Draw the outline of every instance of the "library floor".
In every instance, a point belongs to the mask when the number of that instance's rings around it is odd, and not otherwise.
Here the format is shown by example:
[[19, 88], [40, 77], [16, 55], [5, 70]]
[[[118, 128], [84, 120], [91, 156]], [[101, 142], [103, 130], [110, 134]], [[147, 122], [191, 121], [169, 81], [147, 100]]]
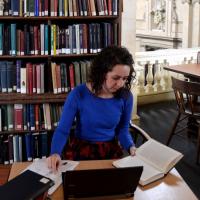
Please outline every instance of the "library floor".
[[[176, 103], [173, 101], [167, 101], [169, 102], [164, 102], [139, 106], [138, 110], [138, 114], [140, 117], [140, 122], [139, 126], [145, 130], [151, 137], [165, 144], [167, 139], [167, 136], [170, 131], [174, 121], [177, 113], [176, 108]], [[196, 148], [196, 138], [195, 136], [188, 138], [186, 132], [181, 132], [181, 136], [177, 135], [173, 136], [169, 146], [183, 153], [184, 155], [183, 159], [176, 165], [176, 168], [186, 182], [200, 200], [200, 165], [195, 164]]]

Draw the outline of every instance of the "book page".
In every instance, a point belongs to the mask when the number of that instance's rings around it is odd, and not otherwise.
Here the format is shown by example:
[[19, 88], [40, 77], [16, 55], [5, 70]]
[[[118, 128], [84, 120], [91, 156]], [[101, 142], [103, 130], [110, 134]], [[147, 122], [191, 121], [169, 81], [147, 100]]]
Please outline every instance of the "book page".
[[164, 173], [167, 173], [183, 156], [181, 153], [171, 148], [156, 141], [152, 139], [150, 139], [142, 145], [136, 150], [136, 155], [146, 162], [150, 164], [159, 170]]
[[143, 171], [139, 182], [141, 185], [145, 185], [160, 178], [164, 176], [165, 175], [153, 167], [136, 156], [129, 156], [124, 158], [123, 158], [119, 160], [113, 162], [113, 164], [114, 166], [119, 168], [126, 167], [143, 166]]

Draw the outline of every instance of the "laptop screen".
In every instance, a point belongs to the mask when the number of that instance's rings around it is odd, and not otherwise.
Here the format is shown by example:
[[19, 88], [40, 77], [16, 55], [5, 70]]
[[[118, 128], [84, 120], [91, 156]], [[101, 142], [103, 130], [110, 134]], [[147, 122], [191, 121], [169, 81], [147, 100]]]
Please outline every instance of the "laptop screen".
[[68, 171], [62, 174], [63, 182], [63, 187], [65, 200], [68, 200], [71, 196], [72, 198], [91, 197], [100, 196], [119, 195], [123, 195], [127, 197], [133, 196], [138, 184], [143, 170], [143, 166], [139, 166], [135, 167], [119, 168], [97, 169]]

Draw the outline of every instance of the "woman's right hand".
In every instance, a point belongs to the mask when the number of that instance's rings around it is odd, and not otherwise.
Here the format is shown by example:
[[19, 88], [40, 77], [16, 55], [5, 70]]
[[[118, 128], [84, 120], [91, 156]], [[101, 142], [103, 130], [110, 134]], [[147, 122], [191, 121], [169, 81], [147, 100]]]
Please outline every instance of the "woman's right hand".
[[47, 158], [47, 162], [48, 168], [53, 170], [53, 172], [56, 172], [61, 163], [61, 159], [60, 155], [55, 153], [56, 154], [53, 154]]

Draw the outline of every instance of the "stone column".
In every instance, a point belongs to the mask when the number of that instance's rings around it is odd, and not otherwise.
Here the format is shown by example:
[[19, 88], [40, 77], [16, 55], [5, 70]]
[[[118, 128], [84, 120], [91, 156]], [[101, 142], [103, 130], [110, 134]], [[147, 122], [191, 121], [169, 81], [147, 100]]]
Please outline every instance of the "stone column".
[[[134, 12], [136, 8], [136, 1], [130, 0], [123, 0], [123, 4], [122, 23], [122, 46], [125, 46], [130, 52], [134, 57], [136, 46], [136, 19], [135, 12]], [[137, 111], [137, 91], [136, 87], [132, 86], [132, 91], [134, 98], [134, 102], [132, 114], [132, 119], [134, 120], [138, 120]]]
[[192, 0], [192, 4], [193, 10], [192, 15], [193, 13], [193, 19], [192, 23], [193, 21], [192, 37], [192, 47], [198, 47], [200, 44], [200, 0]]
[[121, 40], [122, 46], [124, 46], [128, 48], [128, 49], [133, 55], [134, 57], [136, 45], [136, 20], [135, 11], [134, 13], [136, 6], [136, 2], [131, 0], [123, 0], [123, 4], [122, 21], [122, 42]]
[[182, 41], [182, 48], [190, 48], [192, 45], [191, 39], [192, 37], [192, 22], [191, 24], [192, 20], [192, 5], [191, 7], [192, 0], [182, 0], [182, 10], [184, 11], [183, 18], [183, 24]]

